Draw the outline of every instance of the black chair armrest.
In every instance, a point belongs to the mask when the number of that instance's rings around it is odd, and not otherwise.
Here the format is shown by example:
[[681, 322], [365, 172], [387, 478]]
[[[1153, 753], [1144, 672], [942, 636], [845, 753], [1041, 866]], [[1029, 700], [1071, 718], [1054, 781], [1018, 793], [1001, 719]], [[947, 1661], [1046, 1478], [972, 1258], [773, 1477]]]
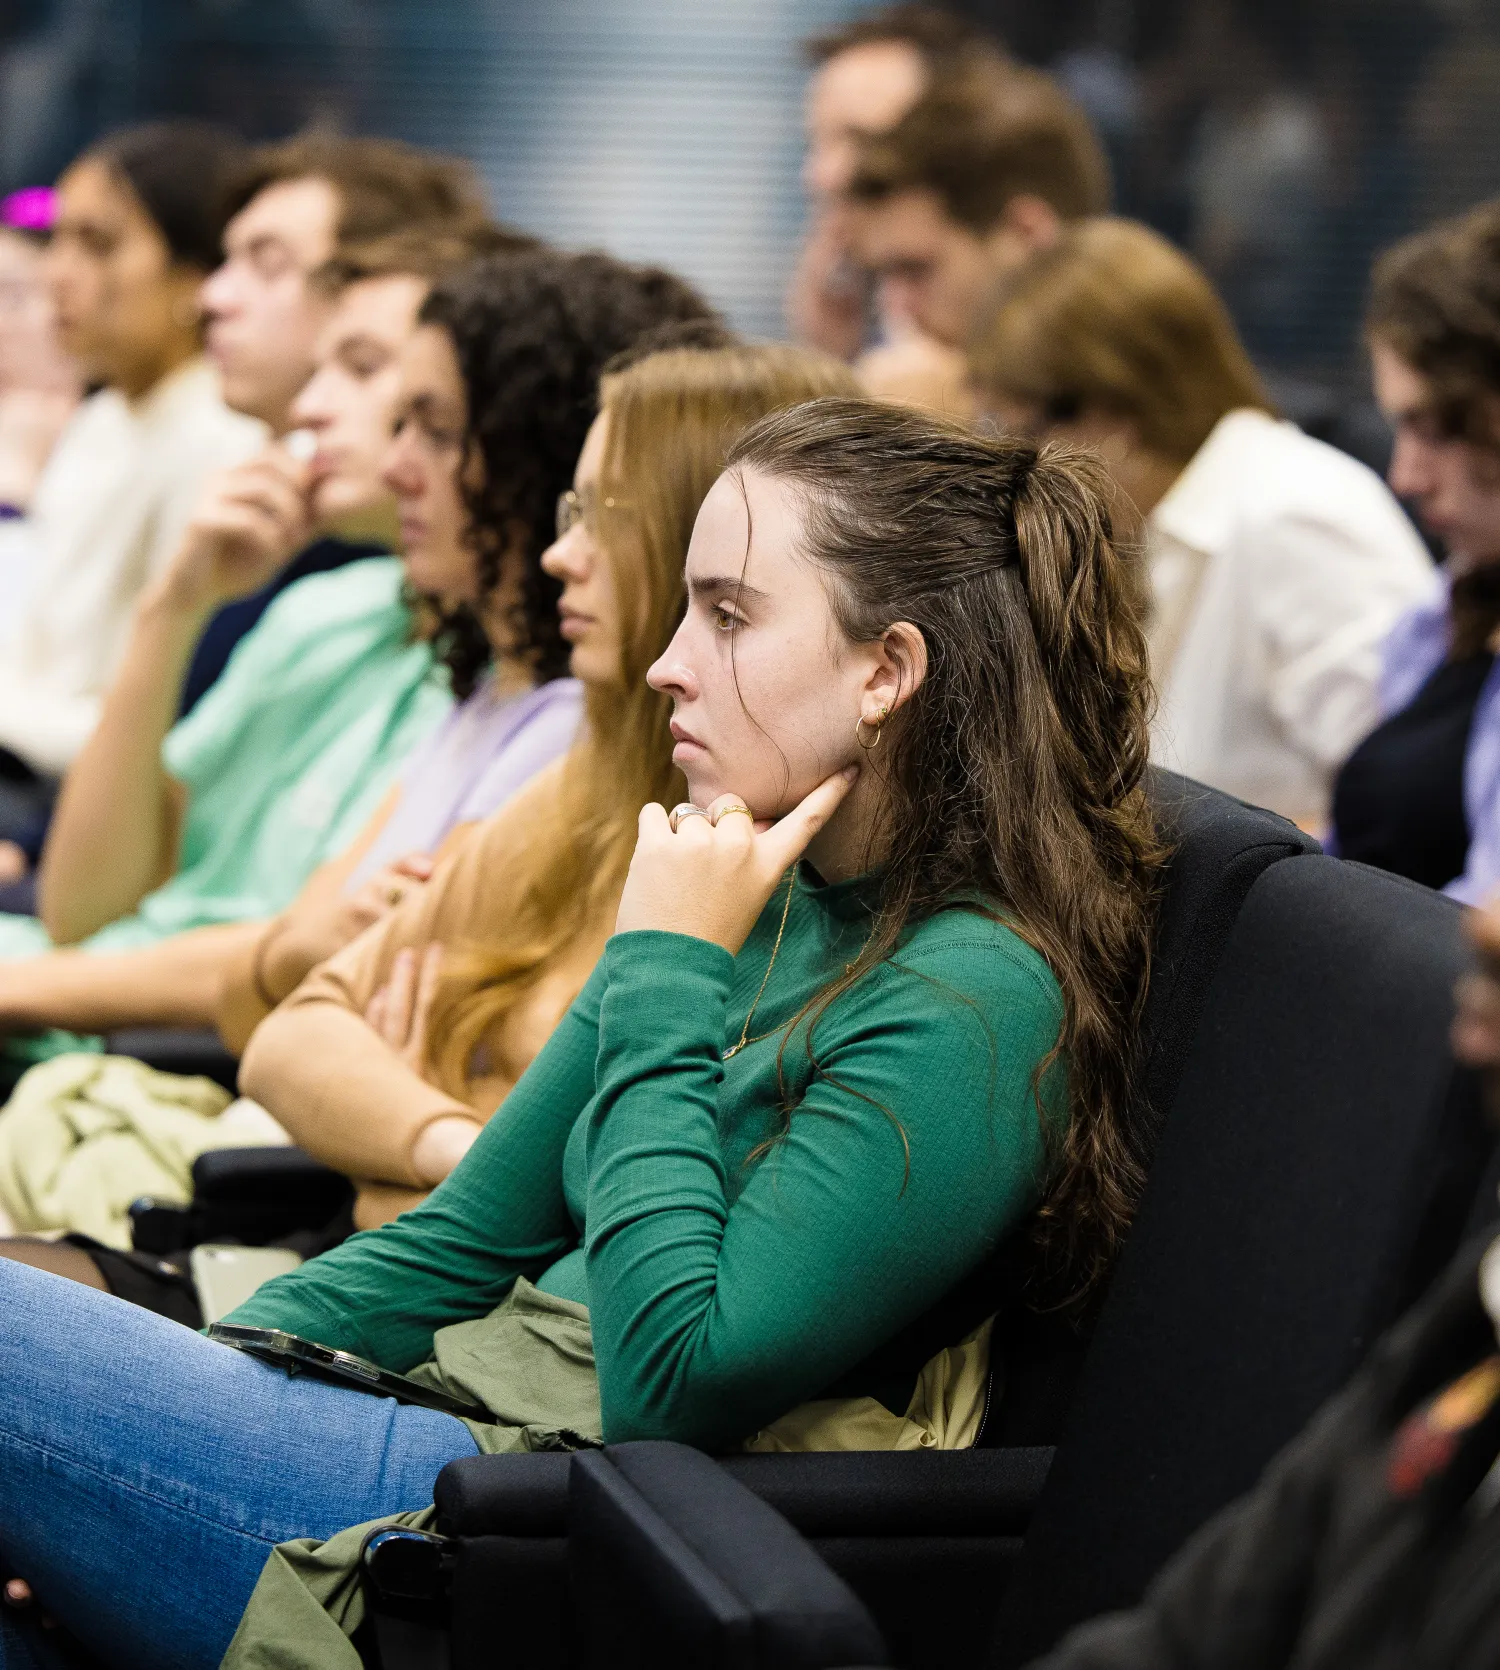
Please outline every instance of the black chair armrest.
[[296, 1147], [265, 1146], [211, 1150], [199, 1156], [193, 1167], [194, 1200], [186, 1207], [142, 1199], [130, 1208], [136, 1249], [166, 1255], [214, 1240], [261, 1246], [301, 1231], [318, 1231], [329, 1225], [347, 1205], [353, 1192], [349, 1180]]
[[[715, 1464], [808, 1536], [1023, 1536], [1051, 1463], [1053, 1450], [1038, 1447], [994, 1450], [733, 1455]], [[568, 1529], [568, 1456], [559, 1452], [530, 1455], [479, 1456], [450, 1463], [439, 1475], [435, 1495], [441, 1526], [449, 1535], [564, 1535]]]
[[691, 1664], [705, 1670], [818, 1670], [889, 1663], [883, 1641], [864, 1605], [784, 1519], [707, 1456], [683, 1445], [648, 1441], [575, 1454], [569, 1468], [569, 1581], [579, 1612], [583, 1670], [646, 1670], [664, 1664]]
[[226, 1050], [217, 1033], [210, 1029], [129, 1028], [108, 1034], [105, 1039], [106, 1053], [130, 1057], [159, 1070], [184, 1075], [203, 1075], [234, 1094], [237, 1089], [238, 1059]]

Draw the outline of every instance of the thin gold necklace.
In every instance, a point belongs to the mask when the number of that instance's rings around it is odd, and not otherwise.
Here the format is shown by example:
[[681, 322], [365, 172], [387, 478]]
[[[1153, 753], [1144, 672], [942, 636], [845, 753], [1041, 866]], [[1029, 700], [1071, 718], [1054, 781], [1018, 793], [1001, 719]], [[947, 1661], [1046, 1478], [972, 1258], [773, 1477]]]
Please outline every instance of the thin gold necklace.
[[753, 1039], [749, 1037], [750, 1026], [768, 982], [783, 938], [789, 914], [790, 905], [795, 885], [795, 865], [788, 874], [787, 894], [777, 934], [766, 970], [746, 1017], [740, 1040], [724, 1053], [723, 1059], [728, 1060], [738, 1053], [750, 1043], [761, 1041], [775, 1032], [776, 1028]]

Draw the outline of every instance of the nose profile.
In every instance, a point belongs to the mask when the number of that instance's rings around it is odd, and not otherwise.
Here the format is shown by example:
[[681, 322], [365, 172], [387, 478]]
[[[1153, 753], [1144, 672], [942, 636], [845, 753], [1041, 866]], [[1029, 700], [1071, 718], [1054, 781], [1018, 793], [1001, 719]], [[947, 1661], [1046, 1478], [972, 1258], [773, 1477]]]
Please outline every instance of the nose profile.
[[408, 440], [408, 431], [404, 428], [397, 432], [389, 444], [381, 466], [380, 477], [383, 484], [399, 497], [411, 497], [420, 492], [423, 484], [421, 471]]
[[1400, 498], [1418, 498], [1432, 489], [1433, 477], [1428, 449], [1420, 439], [1398, 430], [1395, 440], [1387, 473], [1388, 482], [1393, 492]]
[[576, 526], [551, 543], [542, 554], [540, 562], [544, 572], [554, 579], [579, 582], [588, 578], [591, 571], [591, 556], [587, 540]]

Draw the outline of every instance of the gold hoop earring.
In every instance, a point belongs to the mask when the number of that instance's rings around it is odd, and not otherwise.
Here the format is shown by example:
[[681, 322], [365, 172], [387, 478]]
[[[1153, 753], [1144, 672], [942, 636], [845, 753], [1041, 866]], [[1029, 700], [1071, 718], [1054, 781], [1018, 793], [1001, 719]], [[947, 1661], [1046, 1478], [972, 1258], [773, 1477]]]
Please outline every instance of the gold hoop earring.
[[859, 747], [866, 752], [872, 752], [879, 746], [883, 732], [883, 725], [889, 711], [888, 707], [883, 705], [878, 711], [873, 727], [874, 741], [866, 742], [863, 735], [863, 729], [867, 722], [862, 715], [857, 719], [855, 729], [855, 739]]

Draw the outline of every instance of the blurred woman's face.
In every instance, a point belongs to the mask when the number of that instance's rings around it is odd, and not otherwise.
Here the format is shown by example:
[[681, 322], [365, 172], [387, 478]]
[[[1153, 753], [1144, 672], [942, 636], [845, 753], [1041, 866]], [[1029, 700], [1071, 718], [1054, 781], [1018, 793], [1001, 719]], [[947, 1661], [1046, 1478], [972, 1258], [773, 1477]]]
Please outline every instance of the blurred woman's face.
[[416, 328], [402, 348], [394, 434], [385, 456], [382, 478], [397, 499], [402, 554], [410, 584], [420, 593], [436, 599], [446, 608], [479, 602], [478, 562], [469, 537], [470, 523], [463, 482], [469, 404], [456, 353], [446, 331], [432, 324]]
[[561, 635], [570, 643], [570, 674], [586, 684], [619, 684], [622, 680], [622, 636], [612, 559], [598, 535], [597, 520], [602, 472], [608, 441], [608, 414], [602, 411], [593, 422], [576, 466], [573, 488], [559, 504], [558, 537], [540, 559], [544, 571], [564, 586], [558, 603]]
[[77, 369], [62, 352], [57, 336], [56, 311], [45, 273], [45, 251], [20, 233], [0, 230], [0, 389], [23, 389], [75, 394], [79, 380]]
[[46, 259], [61, 344], [91, 378], [119, 388], [132, 397], [143, 393], [197, 346], [197, 291], [204, 275], [194, 269], [173, 263], [164, 237], [131, 190], [99, 159], [85, 158], [67, 171], [58, 185], [58, 212]]

